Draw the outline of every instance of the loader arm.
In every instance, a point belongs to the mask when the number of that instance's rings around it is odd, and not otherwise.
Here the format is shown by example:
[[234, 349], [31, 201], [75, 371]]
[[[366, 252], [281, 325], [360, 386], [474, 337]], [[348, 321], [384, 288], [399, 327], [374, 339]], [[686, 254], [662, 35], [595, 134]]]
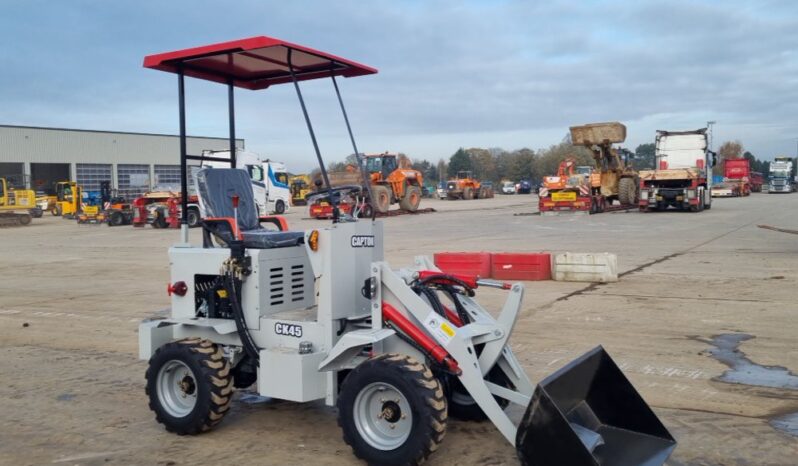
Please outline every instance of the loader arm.
[[[517, 427], [500, 406], [494, 395], [525, 407], [531, 399], [533, 386], [507, 344], [518, 314], [523, 294], [523, 286], [517, 283], [512, 286], [509, 298], [497, 320], [470, 298], [459, 298], [466, 309], [472, 322], [461, 327], [454, 327], [434, 311], [430, 305], [413, 291], [405, 280], [385, 263], [377, 263], [380, 277], [380, 295], [383, 302], [402, 312], [447, 352], [456, 361], [460, 371], [458, 378], [470, 395], [509, 442], [514, 445], [517, 433]], [[496, 364], [513, 383], [514, 389], [505, 388], [485, 380], [485, 376]], [[477, 355], [475, 344], [484, 344], [481, 355]]]

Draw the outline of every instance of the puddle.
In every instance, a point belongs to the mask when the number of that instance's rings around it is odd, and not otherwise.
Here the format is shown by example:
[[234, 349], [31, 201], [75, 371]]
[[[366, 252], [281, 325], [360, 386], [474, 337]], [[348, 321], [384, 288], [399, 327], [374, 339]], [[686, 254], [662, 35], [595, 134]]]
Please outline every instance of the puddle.
[[777, 429], [792, 435], [798, 437], [798, 412], [778, 417], [773, 419], [769, 422], [771, 426]]
[[239, 399], [239, 401], [248, 404], [259, 404], [271, 402], [272, 398], [264, 396], [259, 395], [255, 393], [244, 393]]
[[713, 337], [711, 344], [715, 347], [708, 351], [714, 358], [730, 367], [729, 369], [717, 379], [725, 382], [766, 387], [798, 390], [798, 375], [794, 374], [784, 367], [778, 366], [763, 366], [755, 363], [748, 359], [743, 352], [737, 349], [742, 342], [755, 338], [751, 335], [736, 332], [736, 334], [724, 334]]
[[[794, 374], [784, 367], [778, 366], [763, 366], [755, 363], [748, 358], [738, 348], [741, 343], [754, 338], [751, 334], [736, 333], [734, 334], [724, 334], [715, 336], [709, 343], [715, 347], [708, 351], [714, 358], [730, 367], [727, 371], [716, 379], [724, 382], [774, 388], [798, 390], [798, 375]], [[791, 435], [798, 437], [798, 412], [780, 416], [770, 420], [769, 424], [776, 429]]]

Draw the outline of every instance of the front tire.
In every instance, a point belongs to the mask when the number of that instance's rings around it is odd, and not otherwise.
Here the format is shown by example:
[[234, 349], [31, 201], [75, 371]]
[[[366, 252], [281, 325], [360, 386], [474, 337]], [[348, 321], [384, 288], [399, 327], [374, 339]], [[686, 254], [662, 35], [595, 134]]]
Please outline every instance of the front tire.
[[167, 431], [182, 435], [194, 435], [208, 430], [220, 422], [229, 409], [233, 390], [233, 378], [229, 362], [225, 358], [220, 347], [207, 340], [195, 338], [181, 340], [164, 345], [157, 350], [150, 359], [146, 375], [146, 393], [149, 398], [149, 407], [155, 413], [157, 422], [163, 424]]
[[421, 201], [421, 189], [417, 186], [407, 186], [406, 190], [405, 195], [400, 201], [400, 209], [410, 212], [415, 212], [417, 211]]
[[381, 185], [371, 186], [371, 194], [373, 197], [373, 206], [378, 213], [387, 213], [390, 207], [391, 201], [391, 195], [387, 187]]
[[339, 410], [338, 423], [343, 432], [344, 441], [351, 446], [355, 455], [370, 464], [393, 465], [419, 465], [437, 448], [446, 433], [447, 406], [446, 399], [440, 383], [427, 366], [408, 356], [399, 354], [382, 354], [360, 364], [345, 379], [341, 389], [337, 405]]
[[464, 200], [470, 200], [474, 199], [474, 193], [471, 187], [464, 187], [462, 196]]
[[283, 200], [277, 200], [275, 204], [275, 210], [276, 214], [280, 215], [285, 213], [286, 206]]

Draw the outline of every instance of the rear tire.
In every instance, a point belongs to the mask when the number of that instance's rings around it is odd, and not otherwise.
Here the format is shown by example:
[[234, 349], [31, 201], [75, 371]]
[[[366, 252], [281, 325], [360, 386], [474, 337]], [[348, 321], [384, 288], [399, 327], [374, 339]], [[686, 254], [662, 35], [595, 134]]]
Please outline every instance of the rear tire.
[[387, 187], [379, 185], [371, 187], [371, 194], [373, 197], [372, 204], [378, 213], [387, 213], [390, 207], [391, 201], [391, 195]]
[[19, 224], [24, 226], [28, 225], [32, 222], [32, 218], [30, 214], [22, 214], [17, 217]]
[[118, 211], [114, 211], [110, 213], [108, 223], [109, 226], [120, 226], [124, 224], [124, 216], [122, 212]]
[[220, 422], [229, 409], [233, 390], [233, 378], [229, 362], [225, 358], [220, 347], [207, 340], [195, 338], [181, 340], [164, 345], [157, 350], [150, 359], [146, 375], [146, 393], [149, 398], [149, 407], [155, 413], [157, 422], [163, 424], [167, 431], [182, 435], [194, 435], [208, 430]]
[[421, 198], [421, 189], [417, 186], [407, 186], [406, 190], [405, 195], [400, 201], [400, 209], [410, 212], [416, 212], [420, 204]]
[[344, 441], [351, 446], [355, 455], [370, 464], [393, 465], [420, 465], [438, 447], [446, 432], [447, 408], [446, 398], [440, 383], [427, 366], [408, 356], [399, 354], [382, 354], [363, 362], [347, 375], [342, 385], [337, 404], [339, 412], [338, 423], [342, 430]]
[[[480, 422], [486, 420], [487, 416], [481, 408], [468, 393], [456, 376], [449, 376], [449, 381], [450, 393], [447, 394], [448, 408], [448, 412], [453, 418], [464, 421]], [[512, 385], [503, 372], [499, 368], [495, 368], [489, 374], [486, 380], [506, 388], [512, 388]], [[509, 405], [509, 401], [497, 396], [493, 396], [503, 410]]]
[[200, 226], [201, 220], [199, 210], [195, 208], [189, 208], [187, 214], [187, 220], [189, 228], [194, 228]]

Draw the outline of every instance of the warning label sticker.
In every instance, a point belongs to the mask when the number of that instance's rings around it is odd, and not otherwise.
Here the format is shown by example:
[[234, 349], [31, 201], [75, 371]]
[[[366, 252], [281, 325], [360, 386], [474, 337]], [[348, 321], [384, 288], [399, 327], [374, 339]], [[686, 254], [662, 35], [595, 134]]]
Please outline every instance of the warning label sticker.
[[424, 321], [424, 325], [436, 340], [444, 345], [448, 343], [455, 335], [455, 330], [451, 324], [435, 312], [431, 312]]

